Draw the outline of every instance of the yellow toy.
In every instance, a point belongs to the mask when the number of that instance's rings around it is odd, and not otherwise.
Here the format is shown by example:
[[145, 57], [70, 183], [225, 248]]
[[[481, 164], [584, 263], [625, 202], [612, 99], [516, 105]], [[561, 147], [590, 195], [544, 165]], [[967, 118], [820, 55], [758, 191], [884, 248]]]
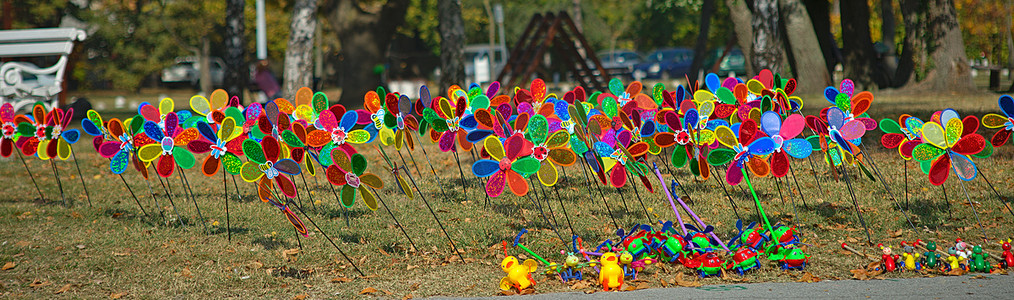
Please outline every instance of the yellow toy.
[[903, 259], [903, 267], [910, 271], [921, 269], [921, 265], [916, 262], [919, 257], [920, 259], [920, 254], [914, 252], [914, 249], [915, 248], [903, 241], [901, 244], [903, 248], [903, 254], [901, 255]]
[[[519, 293], [523, 290], [529, 287], [534, 287], [536, 284], [530, 273], [536, 272], [538, 263], [532, 259], [528, 259], [521, 265], [515, 256], [506, 256], [501, 263], [501, 269], [508, 275], [500, 280], [500, 286], [501, 290], [507, 291], [514, 287]], [[506, 242], [504, 242], [505, 255], [506, 253]]]
[[948, 251], [950, 255], [944, 260], [949, 264], [947, 271], [958, 269], [964, 270], [963, 264], [967, 260], [956, 253], [955, 248], [952, 248]]
[[599, 281], [602, 285], [605, 291], [615, 290], [620, 288], [622, 286], [624, 277], [624, 272], [618, 263], [618, 258], [616, 254], [612, 252], [607, 252], [602, 255], [600, 259], [601, 268], [599, 274]]

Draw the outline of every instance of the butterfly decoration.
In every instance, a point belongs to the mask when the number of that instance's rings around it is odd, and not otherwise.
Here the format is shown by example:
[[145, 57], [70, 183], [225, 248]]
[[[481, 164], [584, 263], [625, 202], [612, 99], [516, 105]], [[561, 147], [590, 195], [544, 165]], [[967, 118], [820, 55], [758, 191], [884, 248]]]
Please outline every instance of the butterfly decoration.
[[[294, 183], [288, 176], [300, 175], [301, 169], [300, 167], [294, 160], [286, 158], [280, 158], [281, 146], [277, 140], [270, 136], [266, 136], [259, 143], [251, 139], [244, 140], [242, 145], [243, 153], [249, 160], [242, 164], [240, 174], [243, 180], [249, 182], [256, 182], [259, 187], [266, 186], [271, 189], [271, 180], [274, 180], [282, 194], [290, 198], [295, 198], [297, 191]], [[263, 201], [268, 202], [263, 197]]]
[[759, 177], [765, 177], [770, 173], [771, 167], [762, 156], [768, 155], [774, 152], [777, 145], [772, 138], [760, 135], [756, 122], [751, 119], [747, 119], [740, 123], [733, 125], [739, 129], [735, 134], [733, 129], [724, 125], [717, 127], [715, 131], [717, 140], [728, 148], [718, 148], [711, 151], [708, 155], [708, 163], [714, 166], [729, 164], [728, 170], [726, 174], [726, 182], [730, 185], [738, 185], [742, 180], [745, 174], [743, 168], [748, 167], [753, 174]]
[[20, 123], [31, 123], [31, 120], [22, 115], [15, 115], [12, 103], [3, 103], [0, 107], [0, 156], [5, 157], [10, 157], [13, 153], [16, 147], [16, 143], [22, 135], [18, 131]]
[[990, 142], [993, 147], [998, 147], [1003, 145], [1009, 140], [1011, 135], [1014, 130], [1014, 99], [1009, 95], [1003, 95], [998, 100], [998, 105], [1003, 115], [995, 114], [986, 114], [982, 119], [983, 126], [993, 129], [998, 128], [1002, 128], [991, 137]]
[[23, 138], [17, 140], [24, 155], [35, 155], [44, 161], [54, 157], [63, 160], [69, 159], [72, 150], [71, 145], [77, 142], [80, 137], [80, 131], [76, 129], [67, 129], [70, 124], [73, 114], [73, 109], [65, 111], [59, 108], [47, 112], [43, 104], [37, 103], [33, 108], [33, 114], [32, 119], [22, 118], [16, 129]]
[[190, 169], [195, 165], [195, 158], [186, 146], [192, 141], [200, 137], [197, 128], [190, 128], [184, 129], [178, 126], [179, 119], [175, 112], [171, 111], [164, 116], [162, 121], [157, 123], [150, 120], [143, 122], [143, 133], [155, 143], [145, 145], [138, 148], [137, 155], [142, 162], [149, 163], [158, 159], [155, 169], [158, 175], [168, 179], [173, 173], [175, 168]]
[[454, 152], [458, 151], [455, 143], [465, 151], [469, 151], [473, 147], [472, 143], [468, 141], [467, 136], [468, 132], [461, 126], [468, 106], [465, 95], [459, 95], [454, 105], [452, 106], [449, 99], [440, 97], [437, 101], [438, 111], [431, 108], [424, 109], [423, 113], [423, 117], [429, 125], [429, 133], [431, 141], [437, 142], [442, 152]]
[[778, 113], [771, 111], [765, 111], [761, 117], [761, 131], [763, 132], [774, 141], [775, 147], [774, 152], [770, 155], [771, 174], [776, 177], [780, 178], [786, 176], [790, 167], [789, 156], [794, 158], [801, 159], [808, 157], [812, 151], [811, 144], [805, 139], [797, 137], [802, 131], [805, 126], [805, 119], [802, 115], [796, 114], [791, 114], [783, 121]]
[[609, 93], [602, 93], [597, 96], [597, 101], [600, 107], [607, 116], [612, 117], [617, 116], [619, 111], [630, 111], [636, 108], [647, 110], [654, 110], [658, 109], [658, 105], [649, 95], [641, 93], [643, 86], [639, 81], [633, 81], [624, 89], [622, 82], [619, 78], [612, 78], [608, 84]]
[[969, 121], [963, 121], [955, 111], [949, 109], [944, 111], [937, 117], [938, 121], [927, 122], [922, 126], [921, 135], [924, 142], [913, 149], [913, 158], [921, 163], [922, 168], [929, 176], [930, 183], [934, 185], [941, 185], [945, 183], [952, 170], [959, 179], [966, 181], [973, 180], [977, 174], [977, 168], [969, 156], [980, 154], [985, 149], [986, 139], [973, 131], [977, 130], [978, 120], [970, 116]]
[[364, 96], [363, 109], [356, 111], [359, 115], [357, 124], [366, 122], [364, 129], [370, 133], [372, 137], [379, 137], [381, 142], [386, 146], [394, 142], [394, 136], [393, 127], [386, 126], [385, 121], [388, 112], [384, 106], [386, 101], [381, 101], [380, 97], [380, 93], [393, 97], [398, 97], [394, 94], [388, 94], [382, 87], [378, 87], [376, 91], [368, 91]]
[[522, 135], [513, 135], [502, 141], [494, 136], [487, 137], [484, 141], [484, 149], [489, 155], [491, 159], [481, 159], [473, 163], [472, 170], [474, 175], [481, 178], [489, 177], [485, 188], [487, 195], [494, 198], [501, 195], [505, 187], [509, 187], [512, 193], [520, 197], [526, 195], [529, 191], [529, 186], [524, 174], [535, 174], [541, 167], [539, 160], [531, 156], [532, 148]]
[[339, 149], [332, 149], [331, 153], [333, 164], [327, 167], [325, 173], [329, 182], [333, 185], [341, 187], [341, 204], [347, 208], [350, 208], [354, 205], [357, 194], [361, 195], [362, 202], [371, 210], [378, 210], [376, 197], [370, 190], [366, 188], [368, 186], [374, 189], [383, 189], [383, 183], [381, 179], [373, 173], [365, 172], [368, 165], [366, 158], [362, 154], [356, 153], [351, 155]]
[[860, 151], [857, 145], [861, 140], [867, 129], [863, 121], [847, 118], [846, 113], [837, 107], [830, 107], [822, 113], [824, 118], [820, 119], [815, 116], [807, 116], [807, 122], [810, 127], [820, 135], [821, 145], [826, 155], [826, 158], [836, 166], [844, 164], [853, 164], [858, 161], [861, 161]]

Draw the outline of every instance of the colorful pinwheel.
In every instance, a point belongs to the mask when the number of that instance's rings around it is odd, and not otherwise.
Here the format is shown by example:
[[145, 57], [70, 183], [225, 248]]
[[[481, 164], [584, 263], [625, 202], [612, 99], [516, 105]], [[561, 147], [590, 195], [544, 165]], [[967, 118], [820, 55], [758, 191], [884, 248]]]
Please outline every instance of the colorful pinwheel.
[[1009, 139], [1012, 133], [1014, 133], [1014, 99], [1009, 95], [1003, 95], [998, 100], [998, 104], [1003, 115], [995, 114], [988, 114], [982, 117], [982, 123], [985, 127], [993, 129], [998, 128], [1003, 128], [995, 133], [990, 140], [991, 145], [994, 147], [998, 147], [1004, 145]]
[[17, 140], [24, 155], [37, 155], [40, 159], [47, 160], [54, 157], [63, 160], [69, 159], [72, 150], [71, 145], [77, 142], [80, 137], [80, 131], [76, 129], [66, 129], [70, 124], [73, 114], [73, 109], [69, 109], [65, 114], [62, 109], [58, 108], [48, 112], [42, 104], [36, 104], [33, 109], [33, 120], [23, 119], [18, 126], [18, 131], [24, 138]]
[[383, 189], [383, 183], [381, 179], [373, 173], [365, 172], [368, 165], [366, 158], [361, 154], [357, 153], [350, 155], [339, 149], [333, 149], [331, 153], [333, 164], [327, 167], [325, 173], [329, 182], [333, 185], [341, 187], [341, 204], [347, 208], [351, 208], [354, 204], [357, 193], [360, 195], [363, 202], [368, 208], [375, 211], [378, 207], [376, 197], [370, 190], [366, 188], [368, 186], [374, 189]]
[[[885, 118], [881, 120], [878, 126], [884, 134], [881, 138], [881, 144], [885, 147], [891, 149], [897, 149], [901, 157], [906, 160], [912, 160], [912, 152], [916, 145], [922, 143], [922, 139], [910, 130], [908, 124], [912, 124], [921, 130], [923, 122], [917, 118], [911, 116], [907, 114], [902, 114], [897, 121]], [[906, 127], [902, 127], [901, 124], [906, 124]]]
[[473, 174], [481, 178], [490, 177], [485, 188], [487, 195], [494, 197], [500, 196], [506, 186], [510, 187], [511, 192], [518, 196], [525, 196], [529, 190], [528, 182], [522, 174], [533, 174], [539, 171], [541, 165], [538, 159], [530, 156], [522, 155], [526, 148], [530, 153], [532, 148], [526, 147], [527, 141], [520, 135], [512, 135], [503, 142], [498, 138], [493, 136], [487, 137], [484, 141], [484, 147], [492, 159], [481, 159], [475, 162], [472, 167]]
[[952, 170], [961, 180], [968, 181], [973, 180], [977, 174], [977, 169], [974, 163], [968, 156], [979, 154], [985, 149], [985, 138], [974, 132], [979, 122], [975, 120], [975, 128], [966, 128], [964, 123], [953, 110], [947, 109], [939, 117], [940, 122], [926, 122], [923, 126], [921, 132], [924, 143], [917, 145], [913, 151], [913, 158], [921, 163], [924, 171], [929, 174], [930, 183], [934, 185], [941, 185], [945, 183]]
[[30, 123], [31, 121], [26, 117], [22, 115], [15, 115], [12, 103], [4, 103], [0, 108], [0, 128], [2, 135], [0, 135], [0, 156], [7, 158], [12, 154], [19, 139], [19, 135], [18, 128], [20, 123]]
[[555, 185], [558, 179], [558, 171], [555, 165], [564, 166], [570, 166], [574, 164], [577, 158], [575, 153], [570, 149], [566, 147], [569, 141], [569, 134], [563, 130], [558, 130], [549, 135], [548, 130], [548, 120], [542, 115], [536, 115], [529, 120], [525, 136], [533, 145], [532, 152], [532, 156], [540, 162], [541, 166], [537, 172], [537, 176], [540, 182], [546, 186], [551, 186]]
[[235, 131], [237, 124], [241, 124], [232, 117], [227, 117], [218, 125], [210, 125], [206, 122], [201, 121], [197, 123], [197, 129], [206, 140], [195, 140], [190, 142], [187, 146], [189, 150], [195, 153], [211, 153], [205, 158], [201, 169], [203, 174], [210, 177], [216, 175], [221, 166], [227, 173], [235, 175], [240, 173], [244, 162], [237, 156], [243, 154], [242, 149], [243, 142], [246, 138], [239, 138], [243, 133], [240, 131]]
[[467, 107], [467, 102], [466, 97], [458, 97], [453, 108], [447, 98], [439, 98], [438, 102], [439, 112], [431, 108], [424, 109], [423, 116], [430, 128], [429, 134], [432, 141], [438, 142], [439, 147], [442, 152], [456, 152], [455, 140], [464, 151], [468, 151], [473, 147], [472, 143], [468, 141], [467, 136], [468, 132], [461, 126], [461, 122], [464, 118]]
[[757, 137], [758, 130], [756, 122], [751, 119], [747, 119], [733, 127], [738, 126], [738, 134], [734, 134], [731, 128], [723, 125], [716, 128], [715, 133], [719, 142], [730, 149], [718, 148], [711, 151], [708, 156], [708, 163], [715, 166], [730, 163], [726, 175], [726, 182], [731, 185], [738, 185], [745, 175], [742, 167], [747, 166], [754, 175], [761, 177], [767, 176], [770, 172], [770, 167], [767, 161], [760, 157], [773, 153], [777, 145], [774, 140], [769, 137]]
[[178, 126], [179, 120], [175, 112], [169, 112], [159, 124], [150, 120], [143, 123], [144, 134], [156, 143], [142, 146], [138, 148], [137, 156], [142, 162], [149, 163], [157, 159], [156, 168], [156, 173], [165, 178], [170, 177], [176, 167], [191, 169], [195, 163], [195, 157], [186, 147], [192, 141], [200, 137], [197, 128], [190, 128], [184, 129]]
[[336, 119], [336, 115], [330, 110], [324, 110], [317, 119], [317, 125], [322, 130], [315, 130], [306, 133], [307, 146], [316, 147], [322, 147], [320, 150], [319, 163], [326, 167], [332, 165], [331, 155], [327, 155], [333, 149], [340, 149], [349, 155], [357, 153], [351, 144], [361, 144], [370, 140], [371, 135], [368, 131], [361, 129], [352, 130], [359, 118], [358, 114], [354, 111], [345, 111], [340, 121]]
[[[290, 198], [295, 198], [297, 191], [294, 183], [287, 175], [292, 176], [300, 174], [301, 170], [300, 166], [292, 159], [280, 159], [281, 146], [277, 140], [270, 136], [266, 136], [258, 143], [250, 139], [243, 141], [242, 149], [248, 160], [242, 164], [240, 174], [244, 181], [257, 183], [261, 189], [266, 184], [267, 188], [271, 188], [271, 182], [272, 178], [284, 195]], [[268, 201], [262, 197], [262, 201]]]

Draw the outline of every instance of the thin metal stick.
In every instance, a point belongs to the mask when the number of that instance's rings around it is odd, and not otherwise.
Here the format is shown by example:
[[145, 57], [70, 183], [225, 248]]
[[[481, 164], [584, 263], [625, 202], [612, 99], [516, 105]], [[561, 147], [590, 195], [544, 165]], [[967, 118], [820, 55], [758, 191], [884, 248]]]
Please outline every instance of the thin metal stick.
[[205, 220], [202, 214], [196, 201], [196, 197], [193, 195], [192, 190], [189, 190], [189, 184], [185, 180], [185, 174], [181, 167], [177, 166], [178, 171], [179, 169], [181, 183], [184, 194], [188, 196], [192, 201], [195, 206], [200, 222], [203, 226], [206, 233], [210, 233]]
[[456, 247], [452, 239], [449, 235], [437, 216], [428, 202], [425, 196], [418, 187], [413, 178], [409, 170], [404, 166], [399, 167], [406, 172], [413, 186], [416, 190], [432, 215], [436, 221], [441, 230], [447, 238], [454, 252], [454, 255], [458, 255], [460, 259], [463, 258]]
[[569, 214], [566, 209], [566, 205], [564, 204], [562, 199], [558, 191], [558, 189], [555, 184], [553, 187], [554, 192], [556, 195], [563, 211], [563, 213], [567, 221], [568, 227], [570, 228], [571, 234], [572, 236], [576, 235], [573, 226], [569, 217]]
[[28, 167], [26, 162], [21, 152], [16, 149], [14, 152], [17, 152], [19, 157], [22, 162], [32, 181], [39, 194], [41, 199], [42, 199], [45, 203], [46, 199], [41, 190], [33, 174]]
[[[791, 164], [789, 164], [791, 176], [796, 186], [800, 196], [805, 209], [809, 210], [809, 208], [805, 200], [805, 196], [799, 184], [796, 176], [794, 173], [794, 169]], [[791, 193], [791, 184], [789, 188], [790, 190], [790, 195]]]
[[[892, 201], [903, 214], [907, 222], [909, 223], [913, 230], [917, 230], [910, 218], [907, 211], [902, 207], [897, 199], [894, 195], [892, 190], [889, 188], [880, 171], [875, 160], [871, 155], [867, 155], [866, 157], [871, 163], [872, 168], [882, 184], [884, 188], [890, 196]], [[861, 144], [861, 146], [864, 152], [868, 152], [866, 149], [865, 145]]]
[[861, 223], [865, 230], [868, 240], [868, 245], [873, 245], [869, 230], [862, 215], [861, 211], [850, 180], [849, 175], [846, 170], [844, 166], [843, 166], [841, 171], [846, 183], [849, 192], [852, 198], [852, 200], [855, 206], [857, 215]]
[[[722, 189], [733, 208], [734, 212], [739, 220], [743, 220], [738, 211], [738, 207], [733, 200], [726, 187], [724, 181], [718, 178], [718, 174], [717, 167], [711, 166], [714, 171], [715, 176], [711, 176], [720, 184], [718, 184]], [[679, 184], [679, 182], [676, 183]]]
[[54, 173], [54, 177], [58, 185], [61, 195], [61, 197], [66, 207], [70, 207], [70, 205], [67, 199], [64, 194], [64, 192], [62, 186], [62, 181], [60, 180], [58, 171], [52, 159], [50, 159], [50, 163]]
[[178, 212], [173, 200], [173, 195], [170, 184], [169, 186], [167, 178], [164, 183], [160, 175], [155, 174], [157, 179], [158, 179], [164, 190], [168, 198], [173, 209], [175, 215], [182, 226], [186, 226], [181, 215]]
[[566, 241], [562, 237], [556, 227], [550, 220], [546, 215], [540, 204], [535, 203], [537, 202], [532, 198], [531, 194], [526, 194], [526, 198], [528, 198], [539, 211], [544, 220], [548, 224], [564, 245], [566, 248]]
[[149, 216], [132, 190], [125, 180], [122, 174], [117, 174], [125, 186], [128, 190], [135, 201], [145, 216], [145, 217], [149, 217]]
[[[966, 197], [966, 199], [972, 210], [976, 220], [983, 234], [984, 240], [988, 245], [989, 239], [988, 234], [987, 234], [983, 225], [980, 219], [976, 209], [973, 203], [970, 199], [967, 189], [965, 185], [964, 180], [958, 180], [961, 184], [963, 190]], [[952, 164], [952, 170], [954, 167]], [[954, 171], [957, 172], [956, 168]]]
[[231, 243], [231, 230], [230, 215], [228, 203], [228, 193], [227, 176], [225, 170], [222, 171], [223, 177], [223, 189], [225, 208], [227, 216], [227, 238]]
[[386, 210], [395, 222], [397, 226], [405, 236], [410, 243], [412, 247], [412, 251], [417, 251], [417, 248], [413, 241], [407, 233], [404, 227], [391, 211], [383, 199], [377, 191], [370, 187], [370, 189], [377, 197]]
[[74, 161], [78, 174], [79, 172], [79, 177], [86, 195], [86, 198], [90, 207], [92, 207], [92, 203], [90, 199], [90, 194], [84, 180], [84, 178], [80, 168], [78, 160], [74, 151], [71, 151], [72, 157]]
[[[455, 147], [454, 151], [451, 151], [454, 157], [456, 165], [458, 166], [459, 172], [459, 176], [463, 190], [464, 194], [463, 195], [467, 200], [467, 189], [463, 173], [458, 156], [457, 152]], [[408, 172], [407, 169], [406, 172]]]
[[314, 220], [307, 215], [304, 210], [303, 210], [297, 206], [297, 210], [306, 218], [310, 221], [313, 226], [329, 241], [339, 252], [354, 268], [361, 276], [366, 276], [356, 265], [341, 249], [327, 234], [324, 230], [323, 230], [316, 224]]
[[1003, 197], [999, 194], [992, 184], [985, 175], [985, 172], [979, 171], [979, 176], [980, 176], [985, 180], [987, 184], [994, 193], [996, 194], [998, 202], [1006, 208], [1013, 217], [1014, 215], [1014, 211], [1012, 211], [1011, 207], [1007, 203], [1003, 201]]

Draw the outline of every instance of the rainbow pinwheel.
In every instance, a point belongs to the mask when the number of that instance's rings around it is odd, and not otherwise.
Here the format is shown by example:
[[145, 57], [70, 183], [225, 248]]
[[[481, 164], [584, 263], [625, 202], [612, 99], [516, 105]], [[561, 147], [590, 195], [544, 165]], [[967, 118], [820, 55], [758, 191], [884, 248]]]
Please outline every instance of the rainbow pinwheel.
[[775, 148], [770, 158], [771, 172], [774, 177], [784, 177], [788, 172], [790, 167], [789, 156], [799, 159], [807, 158], [811, 153], [812, 149], [811, 144], [806, 140], [802, 138], [796, 138], [802, 131], [805, 126], [805, 119], [802, 115], [796, 114], [789, 115], [783, 122], [779, 113], [768, 111], [761, 116], [761, 130], [769, 136], [775, 142]]
[[[875, 120], [868, 117], [865, 113], [870, 108], [874, 98], [872, 93], [865, 91], [854, 94], [854, 83], [848, 79], [844, 79], [840, 85], [840, 90], [833, 87], [827, 87], [824, 92], [825, 97], [829, 102], [840, 110], [843, 114], [844, 121], [848, 122], [854, 120], [860, 121], [864, 126], [867, 131], [876, 129], [878, 124]], [[856, 145], [860, 144], [857, 141]]]
[[612, 78], [608, 84], [609, 93], [599, 94], [596, 100], [605, 114], [611, 117], [616, 116], [620, 110], [627, 111], [637, 108], [648, 110], [653, 110], [658, 109], [658, 104], [648, 95], [641, 93], [642, 88], [642, 84], [636, 80], [632, 82], [624, 89], [622, 82], [619, 78]]
[[72, 150], [71, 145], [77, 142], [80, 137], [80, 131], [76, 129], [67, 129], [73, 116], [73, 109], [69, 109], [66, 113], [60, 108], [47, 112], [42, 104], [36, 104], [33, 109], [33, 120], [23, 120], [18, 126], [18, 132], [25, 138], [19, 139], [20, 147], [24, 155], [37, 155], [40, 159], [47, 160], [51, 158], [57, 158], [64, 160], [69, 158]]
[[550, 100], [556, 100], [556, 96], [552, 94], [547, 94], [546, 84], [541, 78], [535, 78], [530, 84], [530, 89], [523, 89], [519, 87], [515, 87], [515, 95], [514, 100], [517, 104], [517, 109], [518, 113], [527, 113], [531, 115], [537, 114], [549, 117], [554, 113], [554, 106]]
[[303, 124], [314, 124], [321, 112], [329, 109], [328, 104], [329, 102], [325, 94], [321, 92], [314, 93], [309, 87], [303, 87], [297, 90], [295, 98], [295, 108], [291, 114], [294, 120], [305, 122]]
[[385, 99], [386, 104], [382, 110], [386, 110], [387, 112], [384, 117], [383, 122], [385, 127], [390, 129], [386, 131], [381, 131], [382, 134], [386, 132], [390, 135], [393, 130], [393, 138], [395, 149], [400, 150], [403, 146], [407, 145], [410, 150], [414, 150], [415, 142], [411, 134], [419, 129], [419, 121], [411, 114], [412, 106], [412, 101], [405, 95], [394, 96], [394, 94], [389, 94]]
[[570, 149], [566, 147], [569, 141], [569, 134], [563, 130], [558, 130], [549, 135], [548, 130], [548, 120], [542, 115], [536, 115], [529, 120], [525, 136], [533, 145], [532, 152], [532, 156], [539, 161], [541, 165], [537, 173], [537, 177], [542, 184], [546, 186], [551, 186], [555, 185], [558, 179], [558, 171], [555, 165], [564, 166], [570, 166], [574, 164], [577, 158], [575, 153]]
[[457, 152], [456, 141], [463, 151], [468, 151], [473, 147], [472, 143], [468, 141], [467, 136], [468, 132], [462, 128], [461, 123], [465, 115], [467, 107], [467, 100], [463, 95], [457, 98], [454, 107], [447, 98], [439, 98], [438, 103], [439, 112], [430, 107], [423, 110], [423, 119], [429, 124], [431, 141], [437, 142], [442, 152]]
[[754, 175], [761, 177], [767, 176], [770, 172], [770, 167], [767, 161], [760, 157], [773, 153], [777, 145], [771, 137], [758, 137], [757, 123], [751, 119], [746, 119], [741, 123], [733, 125], [738, 127], [738, 133], [734, 134], [731, 128], [723, 125], [716, 128], [715, 132], [718, 142], [730, 148], [718, 148], [711, 151], [708, 156], [708, 163], [715, 166], [730, 163], [726, 175], [726, 182], [731, 185], [738, 185], [745, 175], [742, 167], [747, 166]]
[[242, 135], [242, 131], [235, 131], [236, 124], [240, 124], [232, 117], [226, 117], [220, 124], [214, 127], [203, 121], [197, 123], [197, 129], [206, 140], [195, 140], [190, 142], [187, 146], [189, 150], [195, 153], [211, 153], [205, 158], [201, 169], [203, 174], [210, 177], [216, 175], [221, 166], [227, 173], [235, 175], [240, 173], [244, 162], [237, 156], [242, 154], [242, 146], [244, 138], [238, 138]]
[[351, 157], [345, 152], [338, 149], [333, 149], [331, 153], [333, 164], [327, 167], [325, 173], [329, 182], [334, 185], [341, 187], [341, 203], [345, 208], [350, 208], [354, 205], [357, 194], [361, 195], [362, 202], [370, 209], [375, 211], [378, 207], [376, 197], [370, 190], [366, 188], [368, 186], [374, 189], [383, 189], [383, 183], [381, 179], [373, 173], [365, 172], [368, 165], [366, 158], [361, 154], [352, 154]]
[[150, 120], [143, 123], [144, 134], [156, 143], [142, 146], [138, 148], [137, 156], [143, 162], [148, 163], [158, 159], [156, 166], [156, 173], [163, 177], [170, 177], [176, 167], [191, 169], [195, 163], [195, 157], [186, 147], [192, 141], [200, 137], [197, 128], [190, 128], [184, 129], [178, 126], [179, 120], [175, 112], [169, 112], [159, 124]]
[[363, 129], [352, 130], [359, 118], [358, 114], [354, 111], [345, 111], [341, 118], [340, 122], [331, 110], [324, 110], [317, 119], [318, 128], [322, 130], [315, 130], [306, 133], [307, 146], [316, 147], [322, 147], [320, 150], [319, 163], [326, 167], [332, 164], [331, 155], [325, 155], [333, 149], [340, 149], [349, 155], [358, 153], [350, 144], [360, 144], [365, 143], [370, 140], [371, 134], [367, 131]]
[[[362, 115], [368, 115], [370, 121], [364, 128], [373, 136], [379, 137], [381, 142], [386, 146], [394, 143], [394, 135], [393, 128], [385, 125], [385, 119], [388, 113], [384, 106], [384, 102], [382, 102], [377, 92], [373, 91], [368, 91], [364, 97], [364, 106], [365, 110], [357, 110], [360, 116], [358, 120], [363, 120]], [[393, 97], [398, 97], [394, 94], [386, 94]], [[379, 87], [377, 89], [383, 91], [383, 88]]]
[[[191, 96], [189, 103], [192, 110], [201, 116], [204, 116], [205, 121], [209, 123], [213, 123], [215, 118], [211, 115], [216, 112], [221, 113], [225, 112], [226, 107], [230, 106], [232, 101], [236, 101], [238, 105], [238, 98], [232, 98], [235, 100], [230, 100], [227, 93], [223, 90], [217, 89], [211, 93], [210, 100], [200, 95]], [[217, 118], [221, 121], [221, 116]], [[237, 125], [242, 126], [242, 124], [238, 124]]]
[[[278, 187], [284, 195], [290, 198], [295, 198], [297, 191], [294, 183], [288, 176], [300, 175], [301, 170], [300, 166], [292, 159], [280, 159], [281, 146], [277, 140], [270, 136], [265, 136], [260, 143], [254, 141], [250, 139], [244, 140], [242, 146], [243, 152], [249, 161], [242, 163], [240, 174], [244, 181], [251, 182], [256, 182], [261, 189], [265, 185], [271, 189], [271, 180], [275, 181]], [[262, 198], [263, 202], [268, 200]]]
[[[94, 123], [103, 124], [102, 120], [98, 113], [90, 110], [88, 113], [89, 118], [82, 120], [82, 124], [86, 132], [96, 136], [93, 142], [97, 151], [102, 157], [110, 159], [110, 170], [115, 174], [121, 174], [125, 172], [128, 163], [133, 162], [136, 168], [147, 170], [143, 163], [134, 158], [134, 150], [139, 146], [157, 143], [142, 133], [135, 133], [121, 121], [115, 118], [111, 119], [101, 128], [96, 127]], [[143, 118], [138, 116], [136, 121], [139, 125], [144, 123]], [[147, 177], [146, 172], [143, 175]]]
[[489, 177], [485, 189], [488, 196], [493, 197], [500, 197], [506, 185], [510, 187], [511, 192], [518, 196], [525, 196], [529, 190], [528, 182], [522, 174], [535, 174], [541, 167], [539, 160], [529, 155], [523, 155], [523, 152], [531, 152], [531, 147], [526, 147], [528, 142], [519, 134], [507, 138], [505, 143], [495, 136], [488, 136], [484, 141], [484, 148], [492, 159], [481, 159], [475, 162], [472, 167], [473, 174], [481, 178]]
[[978, 124], [978, 120], [974, 120], [974, 124], [968, 122], [971, 128], [966, 128], [965, 123], [953, 110], [948, 109], [933, 119], [938, 119], [939, 123], [935, 121], [927, 122], [923, 125], [921, 132], [924, 143], [917, 145], [913, 151], [913, 158], [921, 163], [924, 171], [929, 175], [930, 184], [941, 185], [945, 183], [952, 170], [961, 180], [968, 181], [973, 180], [977, 174], [977, 169], [974, 163], [968, 156], [979, 154], [985, 149], [986, 139], [980, 135], [974, 132]]
[[[604, 142], [599, 141], [593, 145], [596, 151], [602, 159], [603, 165], [603, 170], [608, 173], [609, 183], [614, 187], [619, 188], [625, 186], [628, 180], [627, 169], [642, 177], [642, 183], [650, 190], [654, 189], [646, 180], [643, 174], [647, 173], [647, 167], [642, 163], [634, 159], [638, 156], [632, 154], [631, 149], [643, 154], [647, 152], [647, 144], [635, 144], [630, 147], [624, 147], [620, 144], [616, 144], [615, 148], [610, 146]], [[637, 146], [634, 150], [630, 148]]]
[[2, 135], [0, 135], [0, 156], [4, 157], [8, 157], [13, 154], [16, 142], [19, 138], [18, 131], [19, 123], [31, 122], [27, 117], [20, 115], [15, 115], [12, 104], [8, 103], [4, 103], [0, 108], [0, 128]]
[[982, 123], [985, 127], [993, 129], [998, 128], [1003, 128], [995, 133], [990, 140], [991, 145], [994, 147], [998, 147], [1004, 145], [1009, 139], [1012, 133], [1014, 133], [1014, 99], [1009, 95], [1003, 95], [998, 100], [998, 104], [1003, 115], [995, 114], [988, 114], [982, 117]]

